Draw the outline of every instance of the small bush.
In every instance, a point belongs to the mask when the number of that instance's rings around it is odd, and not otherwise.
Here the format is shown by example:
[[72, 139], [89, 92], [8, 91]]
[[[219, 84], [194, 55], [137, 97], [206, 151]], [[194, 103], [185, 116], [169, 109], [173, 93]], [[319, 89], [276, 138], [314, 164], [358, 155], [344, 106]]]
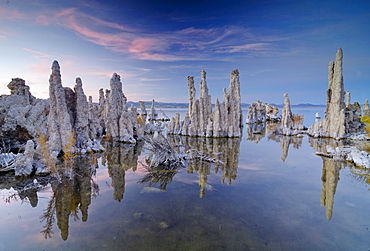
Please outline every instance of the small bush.
[[366, 127], [365, 128], [367, 135], [368, 136], [370, 136], [370, 117], [368, 116], [362, 116], [361, 119], [362, 122], [365, 123]]
[[59, 177], [59, 174], [56, 168], [56, 159], [54, 158], [49, 150], [49, 144], [48, 144], [46, 135], [41, 133], [39, 137], [37, 138], [36, 139], [37, 142], [42, 156], [44, 157], [45, 161], [45, 165], [54, 176]]

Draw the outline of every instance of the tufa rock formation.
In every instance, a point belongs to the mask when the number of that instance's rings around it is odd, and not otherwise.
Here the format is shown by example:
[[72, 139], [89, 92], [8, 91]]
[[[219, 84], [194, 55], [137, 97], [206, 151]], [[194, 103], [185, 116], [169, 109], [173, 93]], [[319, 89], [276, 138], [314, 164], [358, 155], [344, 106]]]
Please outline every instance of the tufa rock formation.
[[24, 80], [19, 78], [13, 78], [11, 82], [7, 85], [11, 93], [10, 95], [0, 95], [0, 136], [3, 140], [0, 144], [0, 148], [18, 149], [27, 142], [27, 140], [37, 137], [41, 134], [48, 134], [47, 125], [47, 116], [49, 112], [49, 100], [36, 99], [34, 96], [32, 96], [29, 90], [29, 86], [26, 85]]
[[241, 128], [243, 127], [241, 105], [239, 71], [235, 69], [230, 76], [230, 84], [227, 92], [224, 88], [223, 95], [223, 102], [221, 103], [216, 99], [214, 110], [212, 111], [211, 97], [208, 93], [208, 88], [206, 80], [206, 72], [201, 70], [200, 94], [199, 98], [195, 98], [196, 91], [194, 87], [194, 77], [188, 77], [189, 103], [189, 109], [183, 121], [180, 121], [180, 116], [176, 115], [168, 126], [169, 134], [208, 137], [240, 137], [242, 133]]
[[90, 128], [89, 125], [89, 105], [87, 101], [86, 95], [84, 93], [82, 86], [82, 82], [80, 78], [76, 78], [76, 84], [74, 89], [76, 96], [76, 115], [74, 127], [76, 142], [76, 147], [82, 149], [86, 149], [92, 142], [90, 138], [96, 138], [96, 131], [94, 136], [89, 133]]
[[54, 151], [60, 152], [62, 148], [68, 144], [67, 140], [73, 132], [72, 131], [72, 127], [70, 114], [67, 106], [66, 97], [66, 92], [62, 85], [60, 71], [60, 67], [57, 61], [54, 61], [52, 65], [52, 72], [49, 79], [49, 90], [50, 112], [48, 118], [49, 144], [49, 146], [53, 152]]
[[360, 114], [360, 106], [356, 103], [352, 105], [350, 103], [350, 96], [347, 92], [347, 103], [344, 102], [344, 94], [345, 96], [342, 70], [343, 56], [343, 52], [340, 47], [337, 52], [335, 62], [329, 62], [328, 77], [327, 104], [325, 112], [326, 114], [323, 120], [317, 122], [309, 128], [307, 133], [311, 136], [316, 137], [329, 137], [339, 139], [351, 137], [355, 134], [361, 132], [364, 126], [358, 117]]
[[110, 90], [106, 90], [105, 98], [102, 89], [99, 92], [99, 108], [98, 110], [99, 118], [106, 133], [107, 138], [110, 140], [127, 143], [135, 144], [137, 139], [141, 139], [143, 135], [142, 125], [139, 124], [137, 120], [137, 112], [135, 107], [131, 107], [130, 112], [125, 105], [127, 100], [122, 90], [122, 84], [120, 80], [120, 76], [118, 74], [114, 73], [110, 81]]
[[74, 88], [74, 91], [70, 88], [62, 86], [60, 70], [60, 67], [57, 61], [54, 61], [52, 65], [52, 72], [49, 81], [49, 96], [50, 110], [48, 118], [48, 133], [49, 139], [48, 144], [51, 151], [58, 153], [62, 150], [69, 151], [73, 138], [78, 151], [81, 153], [92, 151], [99, 151], [104, 150], [96, 140], [96, 127], [90, 126], [98, 123], [98, 117], [88, 117], [90, 116], [94, 116], [95, 113], [89, 112], [89, 104], [82, 88], [82, 82], [80, 78], [76, 78], [76, 84]]
[[363, 116], [370, 116], [370, 109], [368, 101], [368, 99], [366, 99], [364, 104], [363, 105], [362, 110], [363, 108]]
[[284, 135], [295, 135], [300, 134], [300, 131], [304, 129], [303, 122], [303, 115], [293, 114], [291, 110], [290, 104], [290, 100], [288, 94], [284, 94], [284, 107], [282, 113], [281, 124], [281, 128], [280, 126], [281, 131], [280, 133]]
[[17, 155], [14, 165], [15, 167], [15, 175], [18, 176], [30, 175], [36, 171], [36, 167], [35, 169], [33, 166], [35, 151], [35, 146], [33, 141], [32, 140], [28, 140], [26, 144], [24, 153], [21, 153]]
[[274, 122], [278, 122], [281, 120], [281, 116], [278, 115], [279, 111], [277, 106], [276, 106], [261, 102], [261, 101], [257, 100], [256, 102], [251, 104], [248, 108], [248, 112], [246, 122], [248, 124], [259, 123], [263, 123], [269, 121]]

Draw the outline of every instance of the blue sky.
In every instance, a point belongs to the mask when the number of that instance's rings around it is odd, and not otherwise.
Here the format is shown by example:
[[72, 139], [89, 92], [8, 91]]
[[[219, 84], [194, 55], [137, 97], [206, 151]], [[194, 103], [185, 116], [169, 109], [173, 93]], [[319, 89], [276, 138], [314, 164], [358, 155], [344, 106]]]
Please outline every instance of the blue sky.
[[187, 76], [195, 76], [197, 91], [201, 69], [207, 71], [207, 81], [213, 101], [217, 98], [222, 99], [222, 89], [228, 86], [230, 71], [239, 68], [243, 103], [251, 103], [258, 99], [268, 103], [283, 104], [283, 94], [288, 92], [292, 104], [304, 103], [325, 104], [326, 98], [328, 62], [334, 60], [338, 47], [342, 47], [344, 54], [344, 82], [346, 91], [351, 91], [351, 100], [362, 104], [366, 98], [370, 98], [370, 1], [323, 1], [270, 1], [266, 0], [232, 1], [174, 1], [170, 0], [148, 1], [134, 0], [110, 1], [82, 0], [78, 1], [18, 0], [0, 0], [0, 94], [8, 94], [7, 84], [15, 77], [23, 78], [30, 87], [33, 95], [40, 98], [48, 98], [48, 82], [52, 60], [58, 60], [61, 67], [63, 86], [74, 87], [76, 77], [81, 77], [85, 93], [92, 96], [97, 101], [99, 88], [109, 88], [110, 77], [115, 72], [121, 75], [124, 92], [129, 101], [150, 100], [154, 99], [164, 102], [188, 102]]

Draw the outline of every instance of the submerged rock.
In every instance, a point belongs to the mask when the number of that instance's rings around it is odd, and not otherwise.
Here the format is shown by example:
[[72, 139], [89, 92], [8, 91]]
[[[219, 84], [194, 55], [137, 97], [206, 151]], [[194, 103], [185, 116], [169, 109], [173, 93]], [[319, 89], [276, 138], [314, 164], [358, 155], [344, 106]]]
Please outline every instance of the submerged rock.
[[166, 191], [166, 190], [158, 188], [152, 187], [146, 186], [148, 187], [144, 187], [141, 191], [140, 194], [149, 193], [165, 193]]
[[166, 229], [170, 226], [165, 222], [160, 222], [159, 224], [159, 228], [162, 229]]
[[334, 149], [329, 145], [327, 145], [326, 148], [326, 152], [318, 152], [315, 154], [328, 158], [332, 158], [338, 160], [348, 161], [354, 163], [356, 166], [364, 168], [370, 168], [370, 154], [365, 151], [360, 151], [357, 147], [353, 146], [339, 146]]

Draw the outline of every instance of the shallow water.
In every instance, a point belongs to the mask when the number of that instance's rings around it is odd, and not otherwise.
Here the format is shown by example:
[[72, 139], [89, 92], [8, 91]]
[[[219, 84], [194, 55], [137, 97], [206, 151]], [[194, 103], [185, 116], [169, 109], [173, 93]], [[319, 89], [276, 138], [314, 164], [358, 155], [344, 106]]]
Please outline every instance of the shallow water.
[[[196, 149], [219, 161], [215, 163], [198, 159], [189, 160], [188, 165], [171, 170], [156, 170], [150, 173], [144, 166], [141, 153], [145, 152], [142, 145], [134, 146], [108, 147], [105, 155], [96, 157], [76, 158], [74, 163], [75, 177], [62, 185], [53, 184], [26, 194], [11, 196], [11, 190], [3, 189], [0, 195], [0, 250], [370, 250], [370, 218], [368, 214], [370, 202], [367, 180], [370, 176], [365, 170], [356, 169], [347, 163], [319, 157], [314, 154], [322, 144], [307, 138], [271, 137], [260, 135], [248, 135], [246, 127], [242, 139], [211, 139], [180, 137], [169, 137], [171, 143], [182, 146], [178, 150]], [[15, 182], [9, 178], [5, 183], [3, 178], [2, 189]], [[148, 189], [149, 182], [157, 183]]]

